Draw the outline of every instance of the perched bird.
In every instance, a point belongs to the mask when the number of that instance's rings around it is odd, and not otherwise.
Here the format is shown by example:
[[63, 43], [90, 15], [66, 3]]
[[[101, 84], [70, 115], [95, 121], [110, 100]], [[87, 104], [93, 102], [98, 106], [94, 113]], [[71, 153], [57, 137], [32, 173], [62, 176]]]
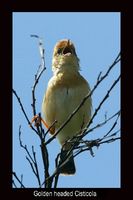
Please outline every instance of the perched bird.
[[[44, 116], [44, 119], [48, 127], [57, 119], [57, 123], [50, 130], [52, 136], [58, 129], [67, 119], [70, 114], [74, 111], [81, 102], [86, 95], [90, 92], [90, 88], [88, 83], [79, 72], [80, 69], [79, 64], [79, 60], [76, 53], [74, 45], [70, 40], [66, 39], [59, 41], [55, 46], [53, 54], [52, 65], [53, 77], [49, 81], [47, 89], [43, 99], [42, 106], [42, 112]], [[57, 138], [61, 146], [65, 145], [64, 146], [64, 151], [62, 155], [62, 161], [71, 146], [70, 144], [64, 145], [66, 140], [70, 139], [74, 136], [81, 133], [81, 131], [88, 123], [91, 117], [91, 98], [88, 98], [84, 104], [73, 117], [63, 129], [58, 133]], [[61, 169], [60, 173], [66, 175], [71, 175], [76, 172], [73, 155], [69, 160]]]

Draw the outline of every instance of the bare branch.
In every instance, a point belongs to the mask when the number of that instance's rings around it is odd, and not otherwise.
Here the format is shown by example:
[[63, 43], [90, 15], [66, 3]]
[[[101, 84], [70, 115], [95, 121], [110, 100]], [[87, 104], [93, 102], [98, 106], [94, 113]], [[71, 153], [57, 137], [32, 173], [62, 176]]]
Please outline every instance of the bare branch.
[[47, 178], [50, 177], [49, 170], [49, 158], [47, 149], [45, 144], [42, 140], [41, 142], [41, 149], [43, 162], [44, 168], [45, 180], [47, 180], [43, 182], [45, 182], [45, 188], [51, 188], [51, 185], [52, 183], [50, 179]]
[[104, 138], [108, 136], [115, 127], [117, 124], [120, 114], [121, 113], [119, 113], [116, 119], [116, 120], [109, 131], [108, 130], [107, 134], [104, 135]]
[[34, 161], [32, 157], [27, 148], [27, 145], [23, 145], [21, 138], [21, 124], [19, 127], [19, 141], [20, 145], [26, 152], [29, 157], [34, 164]]
[[94, 156], [94, 154], [92, 150], [93, 147], [99, 147], [101, 144], [110, 143], [121, 139], [121, 137], [115, 137], [117, 138], [112, 138], [105, 141], [101, 141], [98, 139], [90, 141], [85, 141], [86, 144], [79, 147], [76, 149], [80, 149], [74, 153], [74, 157], [75, 157], [81, 153], [85, 151], [88, 151], [89, 150], [91, 155]]
[[30, 165], [32, 169], [32, 170], [36, 177], [38, 181], [39, 187], [41, 187], [41, 183], [39, 174], [38, 167], [36, 159], [36, 156], [33, 145], [32, 147], [33, 159], [27, 147], [27, 145], [23, 145], [21, 138], [21, 126], [19, 126], [19, 141], [20, 145], [26, 152], [28, 156], [28, 158], [26, 155], [26, 158]]
[[97, 83], [100, 79], [102, 74], [102, 72], [100, 72], [97, 79]]
[[33, 172], [35, 176], [37, 176], [36, 173], [35, 168], [34, 170], [33, 164], [27, 156], [26, 157], [26, 158], [30, 165]]
[[36, 152], [34, 150], [34, 146], [32, 146], [32, 150], [34, 158], [34, 164], [36, 171], [36, 175], [39, 185], [40, 189], [41, 188], [41, 184], [40, 177], [39, 173], [38, 166], [36, 158]]
[[104, 135], [101, 139], [97, 139], [100, 141], [99, 142], [104, 140], [108, 138], [116, 136], [120, 131], [120, 129], [114, 132], [110, 135], [105, 134], [107, 135], [106, 136]]
[[31, 103], [33, 110], [33, 114], [35, 117], [36, 113], [36, 108], [35, 104], [36, 100], [35, 95], [35, 90], [41, 76], [46, 69], [45, 64], [44, 52], [45, 52], [44, 50], [42, 41], [40, 37], [36, 35], [32, 35], [30, 36], [35, 37], [39, 39], [39, 49], [41, 60], [41, 65], [40, 65], [38, 70], [35, 76], [35, 81], [32, 88], [32, 105]]
[[22, 184], [23, 180], [23, 175], [21, 175], [21, 188], [23, 188]]
[[16, 97], [19, 103], [23, 113], [29, 125], [30, 125], [30, 122], [24, 108], [22, 102], [21, 104], [20, 96], [19, 98], [15, 90], [13, 88], [12, 91]]
[[105, 141], [98, 143], [100, 144], [109, 143], [113, 142], [117, 140], [120, 140], [122, 138], [120, 137], [115, 137], [117, 138], [112, 138]]
[[20, 99], [20, 97], [19, 97], [14, 89], [12, 89], [13, 94], [15, 95], [20, 105], [22, 111], [28, 123], [28, 126], [29, 124], [33, 131], [34, 130], [38, 135], [38, 133], [31, 124], [31, 123], [26, 113], [23, 105]]
[[[60, 173], [57, 171], [56, 175], [55, 173], [54, 182], [54, 188], [57, 188], [58, 181]], [[55, 166], [56, 170], [58, 168], [60, 155], [62, 153], [59, 153], [56, 158], [55, 160], [55, 164], [56, 168]]]
[[[92, 115], [94, 116], [92, 116], [90, 121], [86, 127], [86, 128], [90, 128], [89, 127], [92, 123], [94, 119], [101, 107], [108, 97], [109, 97], [110, 93], [115, 86], [118, 82], [119, 81], [121, 76], [119, 76], [114, 82], [111, 86], [109, 90], [108, 90], [106, 94], [98, 106], [95, 110], [94, 114]], [[81, 139], [82, 138], [87, 134], [85, 129], [82, 133]]]
[[15, 188], [17, 188], [17, 185], [16, 185], [14, 180], [12, 180], [12, 183]]
[[41, 113], [39, 113], [39, 120], [40, 118], [39, 122], [40, 121], [39, 125], [40, 129], [39, 134], [40, 132], [40, 138], [45, 141], [45, 135], [44, 130], [42, 126], [41, 120], [42, 116], [41, 118]]
[[101, 76], [102, 73], [100, 72], [99, 76], [98, 76], [96, 85], [94, 87], [94, 91], [96, 86], [97, 88], [97, 83], [99, 86], [99, 82], [102, 82], [109, 74], [112, 69], [121, 59], [121, 51], [117, 56], [113, 63], [111, 65], [108, 69], [106, 73], [104, 74], [106, 75]]
[[88, 128], [84, 128], [88, 131], [86, 131], [87, 134], [95, 130], [96, 129], [101, 127], [114, 118], [114, 117], [119, 116], [120, 116], [120, 110], [117, 112], [107, 119], [107, 118], [104, 119], [106, 120], [102, 122], [93, 127], [88, 130], [86, 129]]
[[18, 177], [15, 172], [12, 172], [13, 175], [20, 184], [22, 188], [26, 188], [25, 187], [21, 181]]

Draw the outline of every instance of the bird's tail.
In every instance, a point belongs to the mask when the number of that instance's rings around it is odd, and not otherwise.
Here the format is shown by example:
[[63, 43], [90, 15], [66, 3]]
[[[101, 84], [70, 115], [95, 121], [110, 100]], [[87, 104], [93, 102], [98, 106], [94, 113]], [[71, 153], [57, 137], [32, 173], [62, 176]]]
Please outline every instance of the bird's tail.
[[[75, 174], [76, 170], [74, 160], [74, 158], [72, 154], [71, 156], [67, 162], [61, 167], [60, 172], [61, 174], [66, 175], [71, 175]], [[61, 164], [67, 159], [67, 155], [68, 151], [64, 150], [61, 152], [59, 164]]]

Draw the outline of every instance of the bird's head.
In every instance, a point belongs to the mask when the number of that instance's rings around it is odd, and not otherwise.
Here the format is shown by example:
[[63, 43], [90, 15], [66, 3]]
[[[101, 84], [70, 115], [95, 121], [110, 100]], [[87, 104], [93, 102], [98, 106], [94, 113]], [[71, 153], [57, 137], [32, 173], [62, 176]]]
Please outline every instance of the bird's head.
[[52, 64], [52, 68], [54, 72], [58, 71], [62, 71], [67, 70], [67, 71], [72, 70], [70, 71], [74, 70], [78, 71], [79, 69], [79, 60], [76, 53], [74, 45], [69, 39], [64, 39], [57, 42], [57, 43], [54, 48]]

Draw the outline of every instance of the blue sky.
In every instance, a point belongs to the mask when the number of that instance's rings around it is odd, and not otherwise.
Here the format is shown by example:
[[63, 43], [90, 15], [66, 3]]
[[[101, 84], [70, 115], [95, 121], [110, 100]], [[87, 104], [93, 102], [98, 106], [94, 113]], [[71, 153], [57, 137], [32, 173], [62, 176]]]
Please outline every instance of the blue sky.
[[[85, 12], [87, 13], [77, 12], [73, 13], [69, 12], [56, 12], [23, 12], [21, 13], [17, 12], [13, 14], [13, 87], [21, 98], [24, 106], [30, 119], [33, 117], [31, 105], [31, 90], [34, 80], [34, 76], [40, 63], [40, 58], [38, 48], [38, 40], [29, 36], [32, 34], [36, 34], [43, 38], [45, 53], [46, 70], [41, 78], [36, 91], [36, 98], [37, 112], [41, 112], [41, 105], [44, 93], [46, 89], [48, 81], [52, 75], [51, 65], [53, 48], [56, 42], [61, 39], [67, 38], [72, 40], [75, 45], [77, 54], [80, 60], [81, 73], [89, 83], [92, 89], [100, 71], [105, 72], [116, 57], [120, 50], [120, 13], [116, 12]], [[81, 187], [89, 188], [93, 187], [98, 188], [116, 188], [120, 187], [120, 142], [118, 141], [113, 143], [103, 145], [98, 149], [94, 148], [95, 157], [91, 157], [88, 151], [79, 155], [75, 160], [77, 172], [74, 176], [60, 176], [59, 180], [58, 187]], [[30, 151], [33, 144], [37, 153], [37, 160], [41, 177], [43, 177], [43, 168], [41, 159], [39, 138], [33, 133], [27, 124], [19, 105], [15, 97], [13, 97], [13, 169], [19, 177], [23, 174], [23, 182], [26, 187], [37, 187], [37, 181], [33, 174], [29, 164], [26, 159], [24, 150], [20, 148], [19, 144], [18, 133], [20, 123], [22, 127], [22, 142], [27, 145]], [[111, 93], [110, 97], [103, 106], [96, 118], [95, 118], [93, 126], [104, 120], [105, 111], [109, 117], [111, 115], [120, 109], [120, 84], [118, 84]], [[120, 65], [118, 64], [112, 71], [107, 79], [101, 84], [92, 97], [93, 103], [93, 111], [94, 111], [112, 83], [117, 77], [120, 72]], [[52, 173], [54, 169], [56, 156], [59, 152], [60, 148], [58, 143], [55, 139], [48, 147], [50, 160], [50, 173]], [[104, 127], [95, 131], [85, 138], [88, 139], [98, 138], [103, 136], [111, 126], [112, 120], [111, 123]], [[119, 122], [115, 130], [119, 130], [120, 122]]]

